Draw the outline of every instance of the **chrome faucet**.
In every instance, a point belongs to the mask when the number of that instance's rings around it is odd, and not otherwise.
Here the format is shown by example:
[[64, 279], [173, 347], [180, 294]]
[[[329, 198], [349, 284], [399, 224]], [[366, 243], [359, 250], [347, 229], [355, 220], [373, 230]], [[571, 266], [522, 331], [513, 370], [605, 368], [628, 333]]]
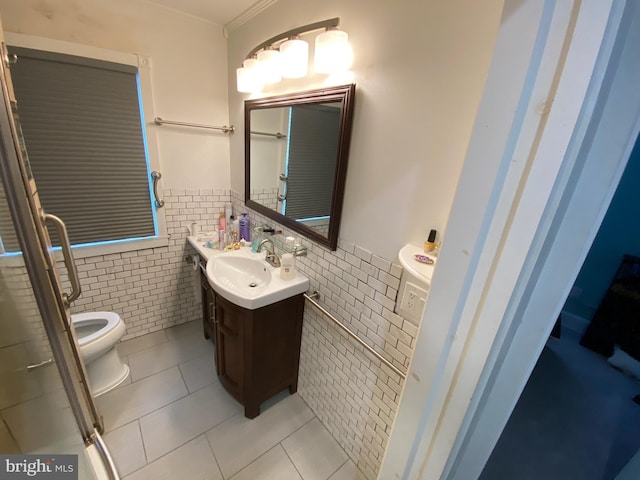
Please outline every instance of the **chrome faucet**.
[[265, 246], [266, 252], [265, 260], [270, 264], [276, 268], [281, 267], [281, 263], [280, 258], [276, 254], [274, 245], [271, 239], [263, 239], [259, 244], [256, 251], [257, 253], [261, 252], [263, 247], [267, 244], [272, 245], [270, 250]]

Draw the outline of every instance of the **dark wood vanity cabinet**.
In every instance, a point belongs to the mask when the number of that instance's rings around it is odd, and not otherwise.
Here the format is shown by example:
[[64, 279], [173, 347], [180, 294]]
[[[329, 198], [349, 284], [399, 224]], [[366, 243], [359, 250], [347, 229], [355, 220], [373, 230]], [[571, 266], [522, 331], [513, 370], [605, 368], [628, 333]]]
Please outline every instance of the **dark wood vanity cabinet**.
[[[211, 339], [215, 345], [216, 334], [215, 333], [215, 293], [208, 282], [205, 271], [201, 267], [200, 272], [200, 282], [202, 306], [203, 330], [205, 338]], [[200, 258], [200, 267], [206, 265], [206, 261]]]
[[201, 286], [204, 336], [214, 342], [216, 371], [220, 382], [229, 393], [245, 407], [245, 417], [254, 418], [259, 415], [261, 403], [287, 387], [292, 394], [297, 391], [298, 372], [304, 304], [304, 298], [301, 294], [255, 310], [250, 310], [237, 306], [215, 292], [208, 282], [205, 272], [201, 270]]
[[301, 294], [255, 310], [250, 310], [237, 306], [216, 293], [215, 298], [216, 336], [216, 360], [219, 379], [225, 389], [245, 407], [245, 418], [255, 418], [260, 412], [260, 403], [286, 388], [293, 394], [297, 391], [298, 372], [304, 302], [304, 298]]

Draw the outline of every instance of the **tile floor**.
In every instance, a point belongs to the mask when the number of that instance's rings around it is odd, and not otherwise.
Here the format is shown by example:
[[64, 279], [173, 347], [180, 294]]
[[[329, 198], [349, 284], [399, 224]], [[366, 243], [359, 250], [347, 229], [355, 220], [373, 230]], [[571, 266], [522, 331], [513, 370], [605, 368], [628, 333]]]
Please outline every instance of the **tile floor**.
[[291, 479], [314, 480], [358, 480], [365, 479], [298, 394], [290, 395], [285, 391], [264, 403], [259, 416], [252, 421], [243, 417], [243, 409], [220, 385], [214, 373], [212, 342], [203, 339], [199, 322], [191, 322], [120, 343], [118, 350], [131, 369], [131, 375], [122, 386], [98, 398], [97, 403], [105, 421], [105, 438], [121, 476], [126, 480], [165, 479], [258, 480], [262, 479], [285, 480]]

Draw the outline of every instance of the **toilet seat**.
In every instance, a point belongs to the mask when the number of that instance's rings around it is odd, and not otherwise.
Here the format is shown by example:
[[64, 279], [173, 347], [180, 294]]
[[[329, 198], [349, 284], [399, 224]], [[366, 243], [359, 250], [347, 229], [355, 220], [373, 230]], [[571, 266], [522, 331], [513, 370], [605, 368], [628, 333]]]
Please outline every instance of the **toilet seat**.
[[[115, 344], [123, 335], [126, 328], [124, 323], [118, 314], [111, 312], [100, 311], [98, 312], [89, 312], [71, 315], [72, 324], [76, 330], [78, 343], [87, 361], [91, 360]], [[77, 331], [84, 327], [90, 327], [94, 327], [88, 335], [83, 335]]]
[[95, 325], [94, 332], [87, 335], [78, 335], [78, 343], [82, 346], [86, 345], [102, 337], [110, 331], [114, 329], [117, 323], [122, 321], [120, 317], [116, 312], [86, 312], [88, 313], [72, 314], [71, 317], [72, 323], [77, 328], [84, 326]]

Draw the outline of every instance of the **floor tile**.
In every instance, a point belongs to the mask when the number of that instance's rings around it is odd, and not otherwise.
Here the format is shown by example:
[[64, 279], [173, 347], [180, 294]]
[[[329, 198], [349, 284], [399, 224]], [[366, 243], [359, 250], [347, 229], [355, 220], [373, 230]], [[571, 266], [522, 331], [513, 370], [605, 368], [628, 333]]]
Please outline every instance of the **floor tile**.
[[174, 340], [181, 337], [192, 335], [200, 335], [203, 339], [203, 328], [202, 321], [190, 321], [182, 324], [167, 328], [164, 332], [169, 340]]
[[219, 480], [223, 479], [205, 436], [202, 435], [167, 454], [130, 475], [124, 480], [173, 480], [177, 479], [188, 480]]
[[191, 394], [192, 393], [212, 383], [217, 380], [214, 362], [214, 353], [213, 351], [179, 365], [181, 371], [188, 390]]
[[118, 343], [116, 347], [121, 357], [127, 356], [141, 351], [159, 344], [166, 343], [168, 339], [164, 331], [158, 331]]
[[223, 474], [227, 478], [234, 474], [311, 420], [315, 416], [298, 394], [294, 394], [265, 410], [259, 416], [252, 420], [245, 418], [243, 414], [237, 415], [206, 433], [210, 442]]
[[120, 476], [124, 476], [146, 465], [146, 458], [144, 450], [138, 421], [134, 421], [110, 432], [105, 435], [104, 439], [107, 445], [115, 463]]
[[213, 344], [199, 335], [188, 335], [174, 340], [151, 347], [129, 356], [129, 364], [131, 371], [131, 377], [134, 382], [145, 377], [213, 351]]
[[4, 421], [0, 415], [0, 451], [4, 454], [16, 454], [21, 453], [14, 439], [11, 434], [8, 430]]
[[348, 458], [344, 452], [319, 420], [315, 418], [281, 443], [297, 469], [305, 480], [327, 480]]
[[241, 406], [224, 390], [220, 384], [216, 383], [202, 389], [190, 395], [141, 418], [140, 421], [146, 453], [149, 461], [154, 460], [242, 411]]
[[230, 480], [302, 480], [296, 469], [281, 446], [277, 445], [237, 474], [233, 476]]
[[62, 385], [58, 372], [55, 365], [48, 365], [28, 372], [25, 366], [47, 358], [40, 357], [40, 353], [34, 344], [22, 343], [0, 349], [0, 376], [3, 386], [11, 385], [15, 388], [0, 388], [0, 409], [6, 408], [36, 398], [45, 393], [61, 389]]
[[104, 394], [96, 399], [99, 412], [104, 416], [105, 428], [108, 432], [187, 395], [187, 391], [178, 368], [175, 367]]
[[22, 452], [27, 453], [51, 452], [57, 450], [62, 453], [69, 447], [81, 444], [82, 439], [78, 432], [77, 426], [65, 390], [58, 390], [6, 409], [2, 411], [2, 415], [18, 446]]
[[328, 480], [367, 480], [364, 474], [358, 470], [356, 466], [353, 461], [349, 460], [335, 473]]

